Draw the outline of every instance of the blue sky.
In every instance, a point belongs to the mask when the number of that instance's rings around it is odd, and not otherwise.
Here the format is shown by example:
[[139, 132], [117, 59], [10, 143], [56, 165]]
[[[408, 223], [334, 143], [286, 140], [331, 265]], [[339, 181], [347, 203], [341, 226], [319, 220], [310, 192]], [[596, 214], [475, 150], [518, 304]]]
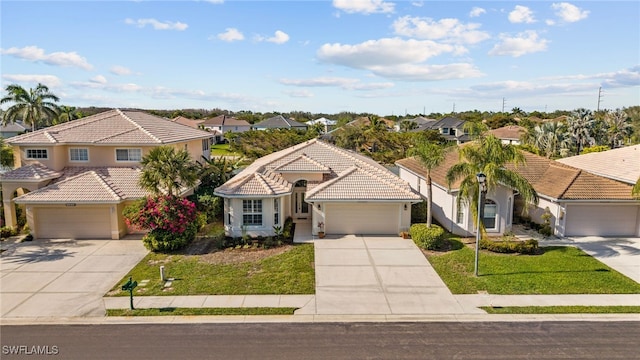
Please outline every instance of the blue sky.
[[380, 115], [394, 115], [471, 110], [500, 111], [518, 107], [526, 111], [572, 110], [581, 107], [595, 109], [602, 86], [601, 109], [640, 105], [640, 1], [533, 2], [336, 0], [332, 1], [14, 1], [0, 1], [1, 24], [0, 64], [2, 88], [14, 83], [31, 88], [41, 81], [60, 97], [62, 104], [73, 106], [131, 107], [148, 109], [211, 108], [265, 112], [309, 111], [315, 113], [368, 112]]

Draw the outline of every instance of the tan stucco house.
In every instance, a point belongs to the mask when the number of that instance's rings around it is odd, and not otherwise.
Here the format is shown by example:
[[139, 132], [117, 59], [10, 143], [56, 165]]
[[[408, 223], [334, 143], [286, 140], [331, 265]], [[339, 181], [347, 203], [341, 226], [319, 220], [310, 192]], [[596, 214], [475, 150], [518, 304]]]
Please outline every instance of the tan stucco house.
[[323, 230], [327, 234], [396, 234], [410, 227], [411, 204], [422, 201], [420, 196], [412, 191], [407, 183], [370, 158], [346, 150], [316, 139], [265, 156], [257, 160], [223, 185], [215, 189], [215, 193], [224, 198], [224, 223], [226, 236], [237, 237], [246, 234], [250, 236], [274, 236], [274, 226], [281, 226], [289, 215], [297, 223], [311, 223], [313, 235]]
[[[561, 236], [640, 236], [640, 201], [632, 198], [631, 193], [632, 185], [602, 176], [524, 151], [527, 164], [516, 167], [509, 165], [508, 167], [525, 177], [533, 186], [539, 197], [539, 204], [529, 209], [528, 216], [537, 223], [543, 223], [542, 215], [548, 210], [551, 216], [551, 225], [555, 234]], [[445, 177], [449, 168], [459, 161], [457, 150], [448, 153], [442, 164], [431, 172], [433, 188], [433, 217], [449, 231], [459, 235], [468, 236], [475, 233], [475, 225], [468, 207], [463, 205], [458, 209], [457, 202], [459, 183], [448, 186]], [[488, 233], [501, 234], [511, 230], [515, 214], [520, 214], [524, 205], [520, 196], [515, 190], [499, 185], [496, 190], [488, 192], [483, 221]], [[426, 198], [426, 171], [416, 158], [407, 158], [397, 161], [400, 177], [409, 183], [413, 189]]]
[[[155, 147], [165, 145], [188, 150], [195, 161], [209, 154], [210, 133], [142, 112], [116, 109], [7, 139], [7, 143], [14, 147], [15, 169], [0, 176], [2, 186], [4, 211], [7, 225], [16, 227], [15, 203], [25, 206], [28, 226], [35, 238], [118, 239], [128, 233], [122, 214], [123, 208], [132, 201], [148, 195], [138, 185], [141, 158]], [[16, 191], [20, 196], [13, 198]]]

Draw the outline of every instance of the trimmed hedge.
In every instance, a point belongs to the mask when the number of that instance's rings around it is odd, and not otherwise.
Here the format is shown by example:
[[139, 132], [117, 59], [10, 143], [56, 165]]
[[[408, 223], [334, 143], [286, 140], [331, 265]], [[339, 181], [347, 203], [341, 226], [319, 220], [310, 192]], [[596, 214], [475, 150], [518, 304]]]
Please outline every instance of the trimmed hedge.
[[487, 239], [481, 239], [479, 244], [481, 249], [484, 249], [492, 252], [501, 253], [515, 253], [533, 255], [539, 253], [538, 240], [531, 239], [524, 241], [511, 241], [507, 239], [505, 240], [495, 241]]
[[410, 227], [409, 232], [414, 242], [421, 248], [429, 250], [433, 250], [441, 248], [444, 243], [445, 239], [445, 232], [443, 228], [437, 225], [433, 224], [429, 228], [426, 224], [420, 223], [418, 224], [414, 224]]
[[146, 248], [155, 252], [168, 252], [178, 250], [185, 247], [194, 240], [198, 230], [198, 224], [195, 222], [188, 224], [184, 232], [180, 233], [173, 233], [169, 231], [158, 228], [152, 230], [145, 235], [142, 240]]

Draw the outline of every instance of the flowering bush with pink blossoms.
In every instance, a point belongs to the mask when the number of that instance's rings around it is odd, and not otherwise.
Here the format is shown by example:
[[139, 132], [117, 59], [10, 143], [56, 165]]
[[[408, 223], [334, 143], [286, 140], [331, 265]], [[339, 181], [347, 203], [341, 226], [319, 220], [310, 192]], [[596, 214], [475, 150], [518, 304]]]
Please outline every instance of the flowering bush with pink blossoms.
[[193, 202], [179, 197], [165, 196], [150, 197], [142, 199], [131, 205], [125, 208], [123, 214], [127, 225], [134, 228], [144, 230], [150, 230], [143, 239], [145, 246], [151, 250], [156, 251], [171, 251], [179, 249], [185, 246], [194, 239], [198, 229], [196, 206]]

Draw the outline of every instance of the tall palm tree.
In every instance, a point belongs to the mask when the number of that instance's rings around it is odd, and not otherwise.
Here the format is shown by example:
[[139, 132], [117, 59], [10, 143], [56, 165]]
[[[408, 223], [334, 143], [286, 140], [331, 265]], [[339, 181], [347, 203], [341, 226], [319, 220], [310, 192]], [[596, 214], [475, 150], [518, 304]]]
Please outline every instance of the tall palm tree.
[[612, 149], [620, 145], [625, 138], [626, 137], [630, 136], [633, 131], [633, 128], [631, 124], [630, 118], [623, 109], [617, 109], [614, 111], [609, 111], [606, 115], [605, 119], [607, 126], [607, 134], [609, 138], [609, 142]]
[[2, 167], [9, 168], [13, 167], [14, 163], [13, 151], [12, 147], [6, 144], [3, 138], [0, 137], [0, 166]]
[[166, 146], [163, 146], [152, 149], [141, 161], [142, 169], [142, 174], [139, 181], [140, 186], [158, 195], [164, 193], [170, 196], [177, 196], [182, 188], [194, 186], [198, 179], [198, 169], [196, 164], [191, 158], [189, 153], [184, 149], [176, 151], [175, 147]]
[[234, 162], [225, 157], [214, 157], [210, 159], [203, 156], [202, 160], [199, 164], [199, 178], [201, 179], [200, 188], [207, 187], [212, 190], [228, 181], [233, 175], [233, 171], [237, 169], [241, 160], [241, 159]]
[[591, 133], [590, 131], [594, 121], [594, 119], [592, 111], [584, 108], [580, 108], [572, 112], [572, 113], [567, 119], [568, 130], [574, 138], [577, 148], [576, 155], [580, 154], [582, 148], [589, 144]]
[[568, 151], [571, 144], [571, 137], [565, 124], [558, 122], [548, 122], [534, 127], [533, 136], [533, 145], [539, 149], [546, 157], [550, 158], [559, 156]]
[[[458, 207], [462, 203], [466, 204], [472, 212], [473, 217], [477, 221], [479, 215], [482, 219], [482, 214], [477, 214], [478, 202], [478, 197], [480, 190], [476, 175], [482, 173], [486, 175], [486, 190], [490, 191], [501, 185], [517, 190], [527, 204], [538, 204], [538, 196], [532, 185], [522, 176], [513, 170], [506, 168], [507, 164], [519, 165], [525, 163], [525, 158], [521, 151], [512, 145], [504, 144], [493, 135], [489, 134], [459, 149], [460, 161], [448, 170], [446, 177], [449, 186], [455, 182], [461, 180], [458, 199]], [[485, 191], [481, 191], [480, 204], [484, 203], [485, 197]], [[483, 232], [485, 225], [481, 225]], [[484, 211], [483, 206], [480, 211]]]
[[36, 88], [32, 88], [27, 91], [22, 87], [16, 84], [8, 85], [5, 90], [9, 94], [0, 100], [0, 105], [8, 103], [14, 103], [5, 111], [2, 122], [5, 125], [10, 122], [14, 122], [20, 118], [26, 124], [31, 126], [33, 131], [40, 125], [45, 124], [51, 119], [56, 118], [58, 111], [58, 106], [54, 103], [59, 101], [58, 97], [50, 92], [49, 88], [43, 84], [39, 83]]
[[427, 194], [426, 216], [427, 226], [431, 227], [432, 221], [432, 186], [431, 171], [438, 166], [444, 161], [446, 153], [448, 149], [436, 143], [428, 141], [423, 139], [419, 139], [416, 146], [409, 150], [409, 155], [413, 156], [418, 159], [427, 172], [426, 176]]

